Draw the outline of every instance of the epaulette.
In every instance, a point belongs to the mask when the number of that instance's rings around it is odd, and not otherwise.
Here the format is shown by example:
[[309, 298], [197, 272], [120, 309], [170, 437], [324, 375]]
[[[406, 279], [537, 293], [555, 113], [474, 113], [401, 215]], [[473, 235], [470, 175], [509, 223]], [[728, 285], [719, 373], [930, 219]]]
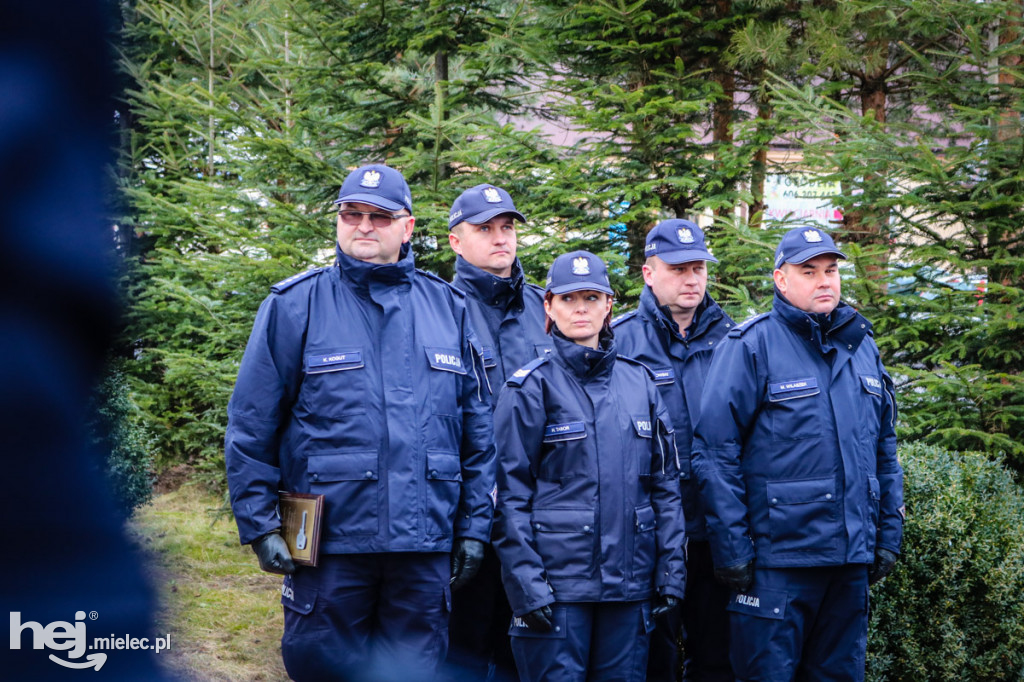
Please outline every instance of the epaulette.
[[611, 323], [611, 326], [614, 327], [621, 323], [634, 317], [638, 314], [638, 310], [634, 310], [622, 314], [614, 318]]
[[456, 294], [461, 298], [465, 298], [466, 296], [465, 292], [456, 287], [452, 284], [434, 273], [416, 268], [415, 273], [442, 284]]
[[653, 381], [656, 377], [654, 370], [642, 361], [627, 355], [617, 354], [617, 359], [642, 367], [648, 374]]
[[544, 355], [533, 360], [521, 368], [515, 371], [506, 382], [507, 386], [521, 387], [528, 376], [537, 368], [549, 361], [549, 355]]
[[278, 282], [271, 286], [272, 293], [280, 293], [300, 282], [325, 270], [326, 268], [321, 267], [311, 269], [298, 273]]
[[735, 326], [728, 332], [728, 336], [733, 337], [740, 337], [749, 329], [759, 322], [765, 320], [771, 315], [768, 311], [754, 316]]
[[525, 284], [526, 287], [534, 290], [543, 297], [545, 293], [545, 289], [542, 287], [527, 281]]

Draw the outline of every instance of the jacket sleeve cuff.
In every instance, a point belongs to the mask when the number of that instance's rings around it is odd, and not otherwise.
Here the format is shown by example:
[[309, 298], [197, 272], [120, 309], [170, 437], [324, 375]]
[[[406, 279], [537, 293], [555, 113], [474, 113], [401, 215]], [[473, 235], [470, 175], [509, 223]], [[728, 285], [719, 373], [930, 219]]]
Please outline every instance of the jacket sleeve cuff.
[[490, 543], [490, 531], [483, 532], [481, 524], [476, 524], [456, 529], [454, 537], [458, 539], [473, 539], [478, 540], [486, 544]]
[[279, 529], [281, 525], [277, 510], [280, 473], [279, 468], [242, 455], [232, 458], [234, 466], [228, 468], [228, 479], [232, 508], [238, 528], [241, 544], [248, 544], [269, 533]]
[[660, 595], [667, 595], [675, 597], [681, 601], [685, 599], [685, 584], [680, 585], [666, 585], [657, 589], [657, 593]]
[[509, 575], [503, 571], [503, 579], [511, 608], [514, 615], [520, 616], [550, 604], [556, 601], [553, 590], [548, 582], [540, 574], [532, 578], [526, 578], [515, 574]]
[[555, 601], [553, 594], [546, 597], [541, 597], [523, 602], [521, 602], [522, 606], [513, 609], [513, 616], [522, 616], [527, 613], [534, 611], [544, 606], [553, 604]]
[[883, 542], [876, 543], [876, 552], [880, 549], [884, 549], [893, 553], [898, 556], [901, 554], [900, 546], [887, 543]]

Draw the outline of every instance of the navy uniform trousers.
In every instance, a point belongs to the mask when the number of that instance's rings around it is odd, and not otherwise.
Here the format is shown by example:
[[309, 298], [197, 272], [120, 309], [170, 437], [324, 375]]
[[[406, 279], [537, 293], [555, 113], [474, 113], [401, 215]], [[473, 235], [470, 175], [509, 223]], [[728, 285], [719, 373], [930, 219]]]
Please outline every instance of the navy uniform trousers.
[[509, 631], [513, 653], [521, 682], [582, 682], [586, 680], [628, 682], [641, 682], [645, 680], [650, 634], [654, 627], [650, 612], [650, 603], [646, 601], [585, 603], [558, 602], [551, 604], [553, 629], [547, 632], [538, 632], [527, 627], [521, 618], [514, 618]]
[[866, 565], [851, 564], [842, 566], [803, 568], [759, 568], [755, 570], [754, 586], [745, 594], [735, 594], [729, 605], [732, 644], [730, 653], [737, 680], [781, 682], [800, 680], [819, 682], [860, 681], [864, 679], [868, 620], [869, 592]]
[[286, 670], [293, 680], [342, 680], [346, 682], [396, 681], [413, 682], [432, 680], [447, 648], [450, 605], [450, 554], [437, 552], [322, 555], [318, 568], [299, 567], [295, 574], [285, 577], [281, 588], [285, 619], [282, 652]]

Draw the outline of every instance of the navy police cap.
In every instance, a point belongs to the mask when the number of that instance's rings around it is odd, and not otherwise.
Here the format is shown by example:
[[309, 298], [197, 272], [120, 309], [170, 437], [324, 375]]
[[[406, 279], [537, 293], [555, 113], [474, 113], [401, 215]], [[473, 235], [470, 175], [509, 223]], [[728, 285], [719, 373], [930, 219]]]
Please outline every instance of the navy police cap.
[[411, 193], [408, 185], [400, 172], [383, 164], [371, 164], [356, 169], [349, 174], [342, 186], [335, 204], [360, 202], [368, 204], [390, 211], [398, 211], [404, 208], [412, 213]]
[[645, 245], [645, 257], [656, 256], [668, 264], [677, 264], [700, 260], [718, 263], [717, 259], [708, 252], [703, 231], [696, 223], [683, 219], [671, 219], [660, 222], [648, 232]]
[[832, 238], [827, 232], [812, 226], [791, 228], [782, 238], [775, 252], [775, 269], [780, 268], [784, 263], [801, 264], [819, 255], [831, 253], [842, 259], [847, 259], [846, 255], [838, 250]]
[[585, 250], [580, 250], [564, 254], [556, 258], [549, 270], [546, 282], [545, 291], [557, 295], [584, 290], [593, 290], [613, 296], [613, 291], [610, 286], [606, 265], [599, 257]]
[[526, 221], [525, 217], [517, 210], [508, 192], [502, 189], [489, 184], [480, 184], [465, 191], [456, 199], [451, 208], [449, 219], [449, 230], [464, 221], [476, 225], [484, 223], [496, 216], [503, 214], [509, 214], [515, 219], [522, 222]]

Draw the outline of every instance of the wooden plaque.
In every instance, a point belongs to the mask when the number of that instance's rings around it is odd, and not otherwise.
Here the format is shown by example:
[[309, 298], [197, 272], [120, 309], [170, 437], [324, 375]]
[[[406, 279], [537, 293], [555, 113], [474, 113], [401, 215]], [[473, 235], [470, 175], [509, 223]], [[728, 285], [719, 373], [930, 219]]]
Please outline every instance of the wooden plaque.
[[317, 566], [323, 517], [324, 495], [279, 491], [279, 509], [282, 525], [281, 532], [294, 562], [300, 565]]

